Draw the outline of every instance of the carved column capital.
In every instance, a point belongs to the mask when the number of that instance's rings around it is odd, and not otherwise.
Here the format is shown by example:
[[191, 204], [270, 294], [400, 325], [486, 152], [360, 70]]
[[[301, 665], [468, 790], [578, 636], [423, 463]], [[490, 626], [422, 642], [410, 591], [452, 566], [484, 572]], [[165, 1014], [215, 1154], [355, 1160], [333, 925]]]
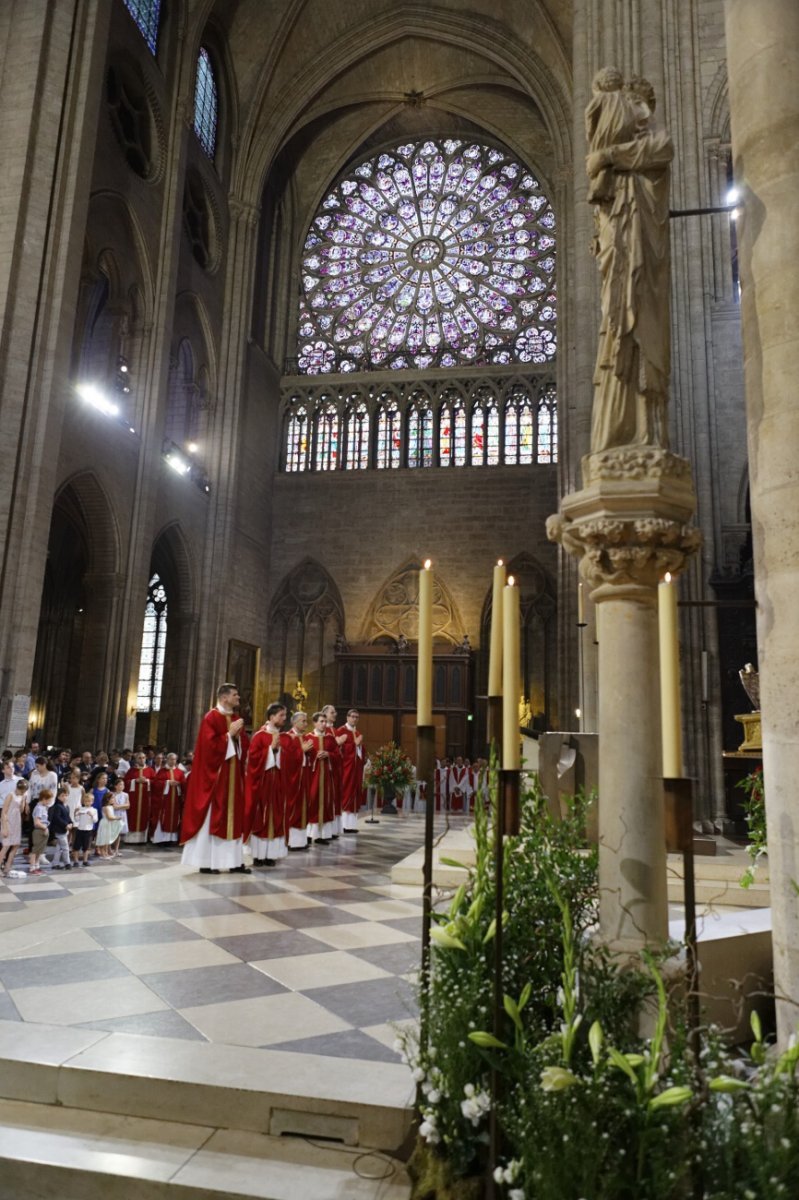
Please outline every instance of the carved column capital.
[[580, 559], [580, 574], [589, 586], [594, 603], [609, 599], [631, 599], [644, 604], [655, 604], [657, 586], [667, 571], [678, 575], [701, 544], [701, 532], [689, 524], [695, 505], [689, 462], [659, 447], [629, 446], [589, 455], [583, 459], [584, 489], [565, 498], [560, 513], [548, 518], [547, 537]]

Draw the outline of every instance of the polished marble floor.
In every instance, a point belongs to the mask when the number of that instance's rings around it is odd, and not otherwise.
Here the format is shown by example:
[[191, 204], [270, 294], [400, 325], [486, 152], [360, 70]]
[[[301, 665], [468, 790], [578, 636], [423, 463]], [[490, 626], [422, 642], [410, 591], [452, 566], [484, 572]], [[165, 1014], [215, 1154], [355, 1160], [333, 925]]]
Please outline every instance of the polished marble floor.
[[345, 1059], [395, 1062], [396, 1024], [415, 1019], [413, 979], [420, 956], [421, 902], [419, 888], [390, 884], [390, 867], [421, 845], [424, 819], [400, 816], [362, 827], [360, 834], [286, 858], [274, 869], [256, 869], [252, 875], [203, 875], [183, 869], [176, 849], [129, 848], [122, 858], [67, 872], [47, 871], [40, 877], [8, 879], [0, 883], [0, 1019], [296, 1052]]

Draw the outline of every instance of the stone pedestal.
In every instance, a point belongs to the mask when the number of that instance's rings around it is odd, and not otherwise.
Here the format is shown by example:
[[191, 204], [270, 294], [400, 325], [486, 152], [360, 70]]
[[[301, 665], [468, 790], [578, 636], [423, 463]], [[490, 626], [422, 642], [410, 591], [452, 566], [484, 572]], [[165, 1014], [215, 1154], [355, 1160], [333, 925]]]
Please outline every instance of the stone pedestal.
[[580, 574], [590, 588], [592, 601], [601, 606], [599, 650], [599, 817], [600, 923], [603, 940], [618, 950], [633, 950], [666, 938], [668, 927], [660, 717], [657, 612], [657, 586], [667, 570], [677, 575], [700, 543], [700, 533], [687, 525], [696, 507], [689, 462], [662, 448], [631, 445], [587, 455], [582, 462], [584, 489], [563, 499], [560, 514], [549, 519], [548, 535], [580, 559]]

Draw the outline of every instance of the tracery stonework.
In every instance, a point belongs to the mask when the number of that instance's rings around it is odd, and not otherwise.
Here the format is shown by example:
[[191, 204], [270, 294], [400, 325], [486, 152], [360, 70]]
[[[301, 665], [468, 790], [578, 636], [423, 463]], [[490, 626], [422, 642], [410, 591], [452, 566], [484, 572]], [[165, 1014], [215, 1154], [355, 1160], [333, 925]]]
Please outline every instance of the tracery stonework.
[[[415, 642], [418, 637], [418, 599], [420, 562], [413, 561], [405, 564], [391, 577], [378, 594], [364, 624], [363, 641], [374, 641], [382, 637], [396, 639], [403, 637]], [[457, 644], [461, 642], [464, 634], [463, 625], [449, 590], [439, 577], [434, 575], [432, 625], [434, 638]]]
[[360, 163], [328, 194], [312, 222], [305, 242], [297, 349], [299, 372], [308, 374], [381, 368], [418, 369], [474, 364], [546, 363], [553, 360], [556, 348], [555, 215], [536, 177], [505, 150], [455, 138], [405, 143]]

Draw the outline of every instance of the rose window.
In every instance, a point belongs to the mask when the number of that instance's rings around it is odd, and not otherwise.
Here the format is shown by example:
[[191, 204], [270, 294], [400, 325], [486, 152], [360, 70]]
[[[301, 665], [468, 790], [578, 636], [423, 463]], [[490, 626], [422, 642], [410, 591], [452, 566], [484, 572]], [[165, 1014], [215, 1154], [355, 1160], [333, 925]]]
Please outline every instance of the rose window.
[[310, 226], [302, 257], [302, 291], [298, 335], [298, 366], [302, 374], [387, 368], [412, 369], [477, 364], [546, 363], [556, 352], [555, 215], [535, 176], [506, 151], [466, 140], [448, 139], [405, 144], [367, 159], [348, 173], [324, 200]]

